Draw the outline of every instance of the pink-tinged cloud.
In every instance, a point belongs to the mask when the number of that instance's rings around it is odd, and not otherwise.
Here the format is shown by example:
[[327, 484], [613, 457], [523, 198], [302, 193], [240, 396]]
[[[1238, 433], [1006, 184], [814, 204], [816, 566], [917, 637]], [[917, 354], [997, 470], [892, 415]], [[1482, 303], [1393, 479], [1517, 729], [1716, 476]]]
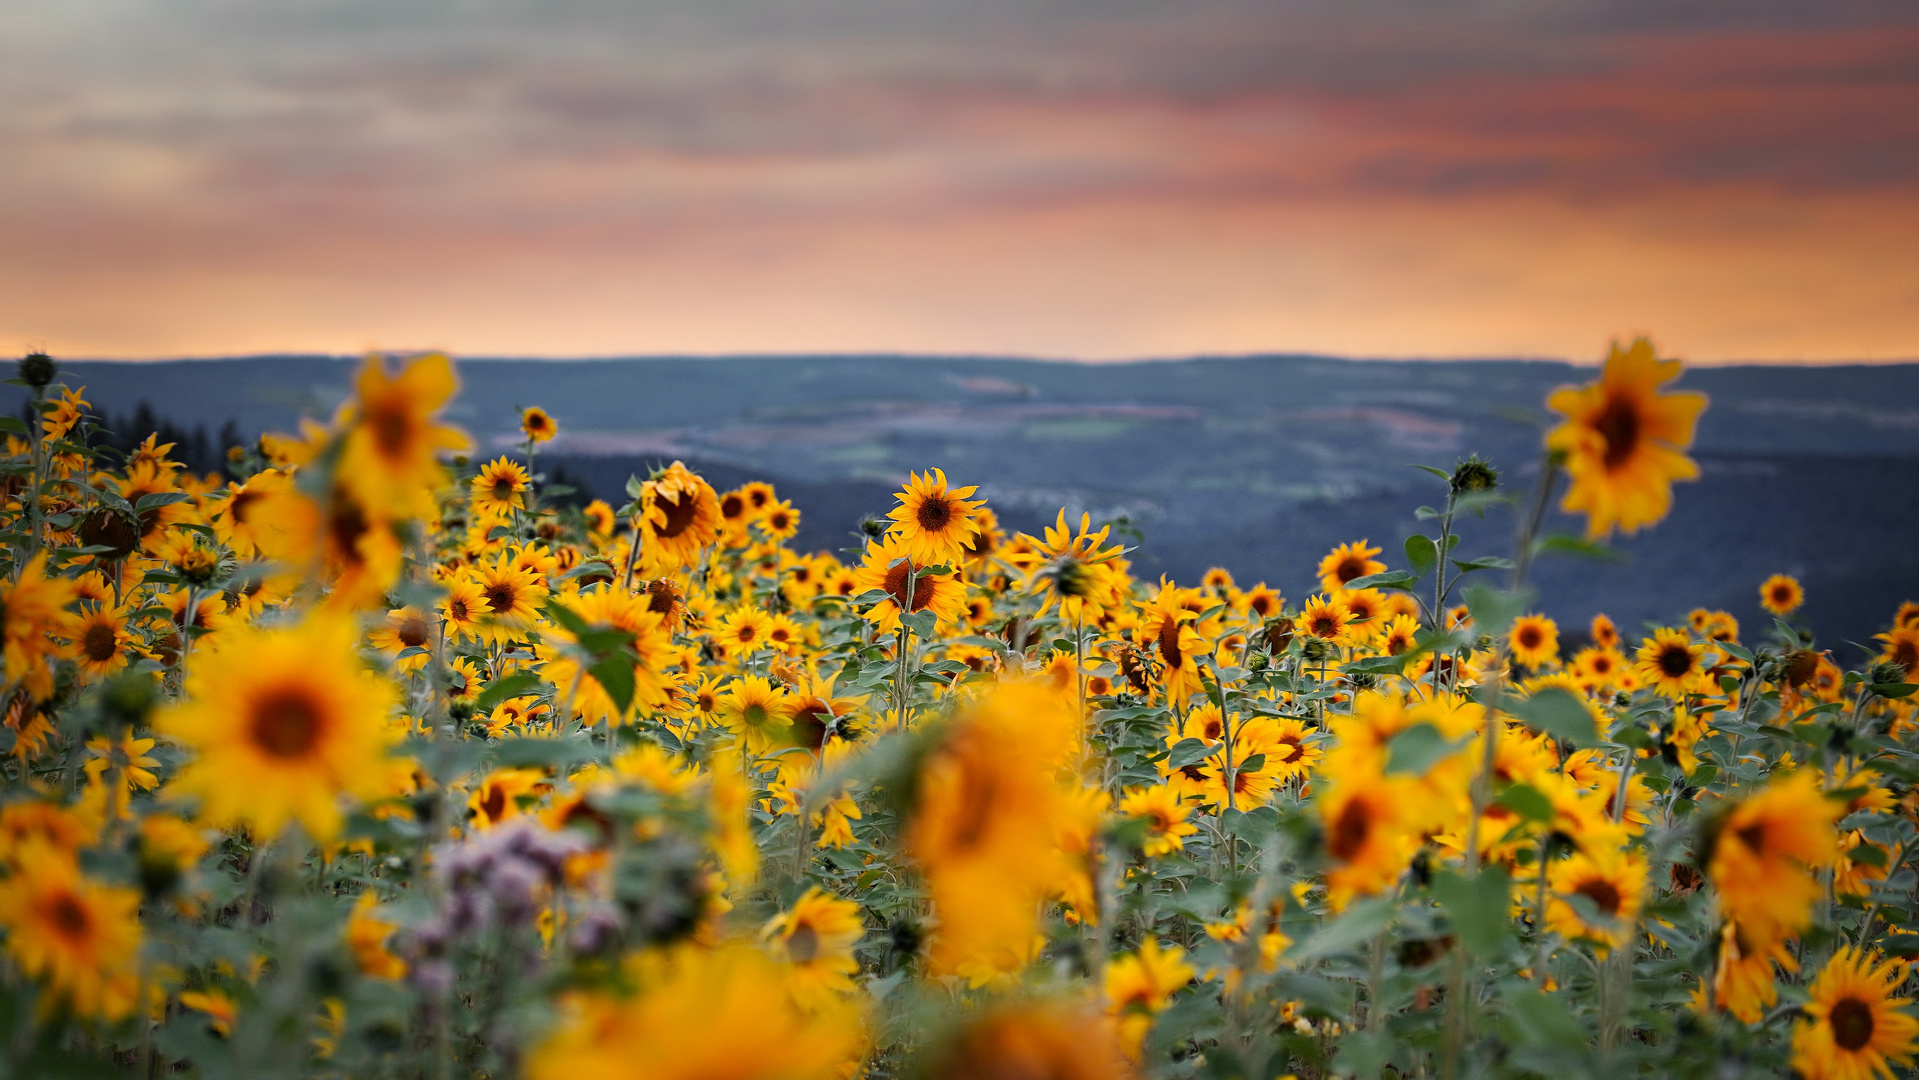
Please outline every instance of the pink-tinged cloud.
[[847, 0], [813, 23], [770, 6], [737, 25], [692, 6], [644, 26], [586, 3], [558, 5], [553, 23], [380, 14], [365, 25], [146, 21], [146, 52], [69, 19], [0, 17], [0, 127], [11, 149], [0, 195], [0, 337], [76, 355], [156, 355], [437, 346], [483, 354], [888, 350], [1106, 357], [1300, 349], [1362, 355], [1594, 355], [1610, 337], [1644, 331], [1692, 358], [1854, 359], [1919, 355], [1919, 18], [1693, 23], [1582, 8], [1585, 21], [1437, 17], [1414, 8], [1279, 9], [1221, 1], [1184, 10], [1099, 16], [1061, 5], [910, 8], [912, 17]]

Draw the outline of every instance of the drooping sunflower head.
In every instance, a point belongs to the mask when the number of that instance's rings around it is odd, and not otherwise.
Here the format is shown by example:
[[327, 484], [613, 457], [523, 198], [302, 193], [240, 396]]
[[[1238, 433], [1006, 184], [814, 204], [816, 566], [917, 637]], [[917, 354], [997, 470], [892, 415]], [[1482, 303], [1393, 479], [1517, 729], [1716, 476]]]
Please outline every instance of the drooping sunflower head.
[[907, 486], [895, 496], [900, 504], [887, 515], [894, 521], [891, 532], [899, 537], [913, 557], [925, 565], [951, 565], [960, 561], [968, 543], [981, 531], [976, 514], [984, 501], [967, 501], [976, 489], [971, 487], [949, 489], [943, 470], [935, 469], [924, 475], [911, 474]]
[[1339, 545], [1320, 561], [1318, 569], [1322, 589], [1329, 594], [1341, 590], [1350, 582], [1359, 578], [1384, 572], [1388, 567], [1372, 557], [1381, 553], [1380, 547], [1370, 546], [1364, 538], [1356, 542]]
[[676, 461], [643, 484], [641, 497], [644, 540], [650, 555], [667, 567], [690, 567], [696, 563], [702, 550], [717, 538], [721, 520], [718, 497], [709, 483], [686, 468], [682, 462]]
[[549, 441], [557, 434], [558, 426], [556, 421], [542, 409], [536, 406], [524, 410], [521, 423], [522, 431], [529, 441], [536, 443], [543, 443]]
[[1781, 617], [1789, 615], [1804, 602], [1804, 589], [1795, 577], [1783, 574], [1773, 574], [1761, 585], [1759, 591], [1761, 604], [1768, 612]]

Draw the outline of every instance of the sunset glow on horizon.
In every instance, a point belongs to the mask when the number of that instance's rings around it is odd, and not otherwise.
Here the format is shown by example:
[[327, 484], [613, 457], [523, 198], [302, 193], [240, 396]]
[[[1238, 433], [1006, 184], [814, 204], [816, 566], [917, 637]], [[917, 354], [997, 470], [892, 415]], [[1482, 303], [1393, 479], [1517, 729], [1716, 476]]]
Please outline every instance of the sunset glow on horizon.
[[1205, 2], [1183, 6], [835, 1], [816, 5], [564, 2], [239, 5], [79, 0], [0, 14], [0, 123], [11, 152], [0, 182], [0, 341], [72, 357], [129, 358], [439, 348], [475, 355], [929, 352], [1095, 359], [1272, 352], [1365, 356], [1598, 358], [1610, 340], [1648, 332], [1666, 352], [1701, 362], [1919, 359], [1919, 18], [1900, 5], [1466, 5]]

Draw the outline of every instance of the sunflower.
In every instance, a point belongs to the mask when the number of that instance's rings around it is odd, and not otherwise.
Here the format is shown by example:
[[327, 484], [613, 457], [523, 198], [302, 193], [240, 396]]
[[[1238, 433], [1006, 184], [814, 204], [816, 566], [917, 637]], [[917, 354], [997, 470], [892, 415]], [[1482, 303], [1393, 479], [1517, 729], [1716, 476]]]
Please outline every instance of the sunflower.
[[1707, 871], [1718, 893], [1722, 912], [1742, 925], [1754, 940], [1770, 942], [1798, 932], [1809, 922], [1811, 905], [1822, 890], [1810, 871], [1831, 864], [1839, 854], [1834, 824], [1844, 808], [1823, 794], [1812, 771], [1800, 771], [1745, 799], [1727, 814], [1713, 836]]
[[8, 684], [22, 684], [36, 701], [47, 699], [54, 689], [49, 661], [64, 651], [56, 639], [71, 636], [72, 617], [65, 609], [74, 599], [77, 590], [69, 579], [46, 577], [47, 556], [44, 552], [33, 557], [13, 582], [0, 577], [0, 638], [4, 643], [5, 673]]
[[980, 530], [964, 544], [967, 565], [977, 568], [984, 567], [998, 552], [1006, 538], [1000, 528], [996, 514], [989, 508], [982, 506], [974, 512], [974, 522]]
[[1186, 821], [1192, 808], [1183, 802], [1180, 793], [1171, 786], [1162, 784], [1148, 787], [1128, 789], [1119, 805], [1119, 812], [1127, 817], [1145, 821], [1149, 829], [1143, 844], [1143, 853], [1150, 857], [1164, 856], [1183, 849], [1185, 837], [1197, 833], [1198, 827]]
[[739, 491], [745, 503], [748, 517], [757, 518], [764, 508], [779, 500], [773, 484], [762, 481], [753, 481], [742, 485]]
[[1810, 986], [1811, 1001], [1804, 1006], [1805, 1017], [1794, 1026], [1792, 1066], [1807, 1080], [1871, 1080], [1876, 1076], [1892, 1077], [1892, 1066], [1911, 1064], [1919, 1022], [1902, 1010], [1911, 1000], [1891, 996], [1906, 979], [1908, 964], [1849, 946], [1840, 946]]
[[473, 811], [473, 823], [483, 831], [522, 815], [524, 803], [534, 800], [549, 787], [541, 770], [524, 768], [498, 769], [487, 775], [468, 797], [467, 806]]
[[491, 567], [479, 567], [474, 579], [485, 602], [478, 630], [482, 639], [496, 645], [520, 639], [532, 625], [542, 604], [548, 596], [548, 589], [540, 582], [537, 574], [514, 566], [510, 555], [503, 553]]
[[1309, 598], [1297, 623], [1300, 630], [1309, 636], [1338, 645], [1350, 644], [1351, 636], [1349, 630], [1352, 620], [1351, 614], [1338, 599], [1317, 595]]
[[[393, 659], [396, 667], [401, 672], [411, 674], [423, 668], [427, 660], [433, 637], [434, 628], [427, 614], [416, 607], [409, 606], [389, 611], [383, 620], [368, 632], [368, 643]], [[400, 654], [416, 649], [420, 651], [408, 657]]]
[[462, 431], [436, 423], [436, 415], [458, 388], [451, 362], [444, 355], [432, 354], [412, 362], [396, 376], [390, 376], [381, 357], [369, 356], [358, 377], [356, 398], [343, 407], [341, 416], [346, 433], [336, 474], [352, 487], [359, 501], [379, 515], [405, 517], [430, 515], [432, 493], [446, 481], [438, 456], [441, 451], [463, 451], [471, 444]]
[[1613, 619], [1598, 613], [1593, 619], [1593, 626], [1589, 632], [1593, 638], [1593, 644], [1605, 648], [1618, 648], [1620, 644], [1620, 627], [1611, 624]]
[[743, 605], [721, 617], [711, 636], [714, 646], [726, 658], [743, 657], [761, 649], [770, 647], [769, 638], [773, 620], [767, 613], [754, 607]]
[[1567, 513], [1587, 513], [1589, 538], [1602, 538], [1618, 528], [1630, 534], [1663, 518], [1671, 507], [1671, 482], [1698, 478], [1698, 466], [1683, 452], [1691, 445], [1698, 416], [1708, 403], [1705, 395], [1695, 392], [1660, 393], [1660, 387], [1678, 376], [1683, 366], [1677, 361], [1660, 361], [1647, 338], [1639, 338], [1623, 350], [1615, 343], [1597, 382], [1581, 387], [1561, 387], [1548, 398], [1547, 405], [1567, 418], [1545, 438], [1548, 449], [1565, 455], [1565, 468], [1572, 482], [1560, 506]]
[[558, 430], [558, 423], [540, 407], [528, 407], [523, 412], [521, 420], [521, 430], [530, 443], [545, 443], [554, 438]]
[[1106, 965], [1104, 987], [1108, 1013], [1116, 1018], [1122, 1048], [1130, 1058], [1137, 1059], [1144, 1036], [1150, 1028], [1154, 1016], [1169, 1006], [1173, 994], [1190, 983], [1198, 972], [1184, 961], [1185, 951], [1181, 946], [1162, 947], [1156, 937], [1149, 935], [1136, 953], [1119, 956]]
[[1382, 627], [1377, 639], [1378, 647], [1384, 655], [1397, 656], [1410, 650], [1415, 646], [1420, 627], [1418, 617], [1411, 615], [1395, 615]]
[[128, 647], [134, 639], [127, 629], [127, 619], [132, 610], [129, 605], [116, 608], [101, 605], [83, 607], [71, 627], [72, 652], [83, 685], [96, 681], [124, 668], [128, 662]]
[[982, 1077], [1018, 1077], [1054, 1080], [1131, 1080], [1139, 1074], [1126, 1059], [1120, 1045], [1118, 1026], [1086, 1003], [1064, 996], [1052, 999], [1012, 997], [968, 1014], [966, 1022], [929, 1056], [932, 1067], [926, 1080], [972, 1080]]
[[217, 648], [196, 655], [185, 686], [186, 700], [157, 715], [154, 728], [196, 754], [168, 788], [201, 798], [203, 820], [220, 827], [245, 822], [264, 840], [278, 835], [288, 820], [298, 820], [315, 840], [330, 840], [340, 829], [339, 795], [375, 796], [386, 791], [385, 750], [392, 737], [385, 721], [397, 699], [393, 687], [368, 673], [354, 656], [354, 627], [348, 620], [316, 614], [292, 628], [269, 630], [239, 627], [224, 632]]
[[[1712, 984], [1714, 1003], [1746, 1024], [1758, 1023], [1779, 998], [1774, 964], [1788, 972], [1797, 972], [1800, 966], [1784, 941], [1752, 942], [1733, 920], [1727, 920], [1721, 930], [1718, 962]], [[1695, 996], [1695, 1004], [1703, 1011], [1703, 987]]]
[[1774, 615], [1784, 617], [1796, 610], [1804, 602], [1804, 591], [1799, 581], [1790, 575], [1773, 574], [1759, 588], [1761, 606]]
[[1170, 701], [1182, 708], [1190, 697], [1203, 688], [1196, 660], [1210, 651], [1206, 643], [1192, 625], [1192, 615], [1178, 603], [1177, 590], [1171, 583], [1163, 583], [1157, 595], [1142, 608], [1140, 625], [1135, 629], [1135, 641], [1139, 642], [1141, 650], [1151, 653], [1158, 662], [1160, 679]]
[[968, 487], [949, 490], [943, 470], [933, 469], [927, 475], [911, 474], [905, 488], [896, 495], [900, 505], [887, 514], [895, 523], [889, 533], [898, 537], [908, 554], [921, 565], [957, 565], [964, 555], [967, 544], [980, 530], [976, 511], [984, 505], [983, 501], [966, 501], [977, 489]]
[[1646, 639], [1637, 652], [1637, 661], [1632, 670], [1644, 685], [1673, 700], [1680, 700], [1699, 689], [1704, 681], [1706, 669], [1704, 646], [1689, 639], [1685, 633], [1677, 629], [1666, 628], [1655, 631], [1653, 637]]
[[481, 467], [470, 483], [471, 492], [470, 505], [475, 519], [484, 524], [510, 520], [514, 512], [526, 508], [524, 494], [530, 487], [530, 475], [525, 467], [502, 456]]
[[775, 955], [789, 963], [789, 984], [801, 1007], [810, 1007], [835, 994], [848, 994], [858, 989], [851, 978], [860, 970], [853, 949], [864, 933], [860, 904], [830, 895], [814, 885], [795, 901], [792, 909], [771, 919], [761, 932]]
[[789, 501], [779, 501], [768, 506], [762, 513], [758, 521], [759, 526], [769, 538], [782, 541], [792, 538], [798, 532], [801, 516], [800, 511], [794, 508]]
[[[1611, 949], [1625, 943], [1640, 912], [1648, 873], [1644, 858], [1614, 849], [1598, 849], [1591, 853], [1582, 851], [1552, 865], [1547, 880], [1555, 895], [1547, 911], [1547, 926], [1568, 938], [1587, 938]], [[1605, 921], [1591, 922], [1565, 898], [1576, 895], [1584, 897]]]
[[1559, 658], [1558, 628], [1555, 622], [1546, 616], [1533, 614], [1516, 617], [1509, 636], [1509, 646], [1513, 659], [1528, 668], [1538, 669], [1556, 666]]
[[472, 578], [462, 575], [444, 582], [447, 592], [440, 605], [440, 614], [444, 621], [447, 633], [457, 641], [480, 637], [481, 624], [489, 605], [483, 586]]
[[1333, 549], [1318, 565], [1321, 586], [1326, 593], [1334, 593], [1344, 588], [1348, 582], [1385, 571], [1387, 566], [1371, 557], [1381, 553], [1381, 548], [1369, 546], [1366, 539], [1353, 543], [1341, 544]]
[[288, 501], [284, 506], [289, 515], [288, 531], [292, 533], [305, 513], [317, 512], [318, 520], [307, 526], [319, 532], [324, 563], [334, 577], [333, 589], [327, 603], [338, 610], [353, 610], [379, 603], [397, 578], [401, 569], [402, 551], [391, 520], [381, 517], [365, 504], [353, 488], [337, 483], [323, 506], [315, 507], [309, 502]]
[[599, 499], [594, 499], [583, 508], [582, 513], [585, 524], [591, 536], [602, 543], [611, 537], [617, 525], [616, 515], [609, 503]]
[[1331, 595], [1331, 600], [1345, 608], [1350, 619], [1347, 629], [1349, 638], [1356, 642], [1370, 641], [1382, 628], [1385, 620], [1386, 606], [1386, 597], [1375, 589], [1350, 590], [1342, 589]]
[[[861, 564], [856, 573], [856, 594], [872, 591], [881, 591], [887, 596], [867, 610], [864, 617], [874, 625], [876, 633], [885, 634], [899, 630], [899, 615], [932, 610], [943, 625], [960, 618], [965, 600], [965, 587], [956, 574], [934, 574], [923, 572], [925, 564], [909, 556], [906, 543], [897, 533], [890, 533], [868, 545]], [[912, 586], [908, 594], [909, 578]]]
[[25, 974], [45, 980], [54, 997], [65, 1000], [79, 1016], [117, 1019], [129, 1013], [136, 1003], [141, 926], [138, 918], [139, 894], [136, 890], [102, 884], [84, 875], [71, 854], [35, 840], [17, 851], [14, 871], [0, 884], [0, 925], [7, 926], [7, 950]]
[[1057, 605], [1061, 618], [1072, 622], [1100, 620], [1107, 610], [1122, 603], [1127, 586], [1120, 547], [1104, 547], [1111, 526], [1092, 532], [1089, 514], [1082, 514], [1077, 535], [1067, 523], [1063, 508], [1052, 525], [1045, 527], [1043, 539], [1024, 537], [1031, 549], [1023, 561], [1031, 565], [1031, 587], [1043, 598], [1036, 616], [1042, 616]]
[[1623, 656], [1615, 648], [1594, 646], [1583, 649], [1575, 655], [1570, 666], [1576, 680], [1583, 686], [1593, 690], [1603, 691], [1612, 688], [1627, 666]]
[[[629, 594], [603, 587], [573, 597], [564, 603], [592, 631], [617, 631], [625, 634], [626, 683], [630, 686], [629, 708], [654, 709], [667, 705], [673, 683], [666, 671], [677, 662], [667, 621], [652, 609], [648, 592]], [[542, 641], [535, 651], [545, 663], [542, 677], [568, 690], [570, 707], [588, 724], [623, 722], [626, 716], [602, 680], [602, 665], [612, 663], [612, 656], [587, 667], [578, 648], [579, 640], [565, 625], [542, 630]]]
[[1901, 668], [1904, 674], [1904, 681], [1912, 682], [1915, 671], [1919, 671], [1919, 627], [1898, 626], [1886, 633], [1875, 635], [1875, 639], [1885, 643], [1881, 654], [1876, 658], [1877, 662], [1895, 664]]
[[717, 496], [717, 507], [722, 527], [729, 536], [736, 537], [743, 543], [747, 524], [757, 515], [742, 489], [734, 489]]
[[643, 484], [640, 494], [642, 539], [649, 565], [661, 568], [691, 567], [698, 561], [702, 550], [716, 539], [721, 522], [717, 495], [707, 481], [687, 469], [682, 462], [676, 461]]
[[362, 893], [352, 909], [344, 935], [348, 945], [362, 974], [368, 977], [382, 979], [396, 979], [404, 977], [407, 972], [407, 964], [387, 950], [387, 940], [399, 929], [398, 925], [380, 918], [376, 912], [379, 897], [371, 890]]
[[740, 739], [753, 754], [761, 754], [789, 744], [791, 731], [788, 695], [783, 688], [761, 676], [746, 676], [732, 684], [718, 700], [717, 719]]
[[1335, 864], [1325, 875], [1328, 904], [1337, 911], [1355, 896], [1371, 895], [1393, 884], [1409, 863], [1417, 843], [1407, 818], [1408, 784], [1372, 768], [1360, 766], [1341, 770], [1318, 800], [1327, 854]]

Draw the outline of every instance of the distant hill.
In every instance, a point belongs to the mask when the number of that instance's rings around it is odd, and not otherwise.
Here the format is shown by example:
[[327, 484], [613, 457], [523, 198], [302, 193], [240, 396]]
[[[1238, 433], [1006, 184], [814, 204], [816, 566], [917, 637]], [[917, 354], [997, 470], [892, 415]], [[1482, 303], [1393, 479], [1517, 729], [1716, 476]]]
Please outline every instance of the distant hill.
[[[517, 406], [541, 404], [563, 425], [551, 454], [573, 479], [615, 500], [626, 475], [678, 457], [712, 471], [717, 482], [764, 476], [791, 492], [806, 515], [803, 541], [839, 549], [862, 513], [884, 510], [905, 472], [937, 466], [981, 491], [1013, 526], [1033, 528], [1061, 508], [1129, 518], [1146, 535], [1135, 564], [1140, 573], [1193, 580], [1210, 565], [1225, 565], [1244, 583], [1265, 579], [1298, 599], [1312, 589], [1312, 565], [1335, 542], [1368, 536], [1396, 563], [1416, 507], [1442, 498], [1437, 482], [1408, 463], [1448, 466], [1469, 451], [1491, 458], [1517, 486], [1536, 474], [1543, 397], [1556, 385], [1589, 379], [1593, 371], [1558, 363], [1507, 361], [1387, 362], [1276, 355], [1101, 365], [942, 357], [776, 357], [465, 361], [454, 418], [495, 454], [516, 441]], [[1756, 584], [1775, 570], [1799, 574], [1809, 589], [1807, 616], [1828, 642], [1869, 640], [1900, 600], [1919, 596], [1919, 365], [1695, 368], [1681, 382], [1713, 396], [1695, 447], [1705, 476], [1679, 488], [1674, 515], [1654, 531], [1620, 542], [1623, 563], [1547, 562], [1538, 568], [1543, 606], [1573, 632], [1602, 607], [1627, 625], [1678, 618], [1694, 602], [1731, 610], [1754, 634], [1766, 625], [1756, 603]], [[100, 413], [126, 417], [142, 404], [182, 429], [291, 430], [301, 415], [327, 417], [346, 393], [356, 359], [288, 356], [226, 360], [65, 364]], [[1505, 553], [1512, 522], [1496, 514], [1467, 527], [1466, 552]]]

